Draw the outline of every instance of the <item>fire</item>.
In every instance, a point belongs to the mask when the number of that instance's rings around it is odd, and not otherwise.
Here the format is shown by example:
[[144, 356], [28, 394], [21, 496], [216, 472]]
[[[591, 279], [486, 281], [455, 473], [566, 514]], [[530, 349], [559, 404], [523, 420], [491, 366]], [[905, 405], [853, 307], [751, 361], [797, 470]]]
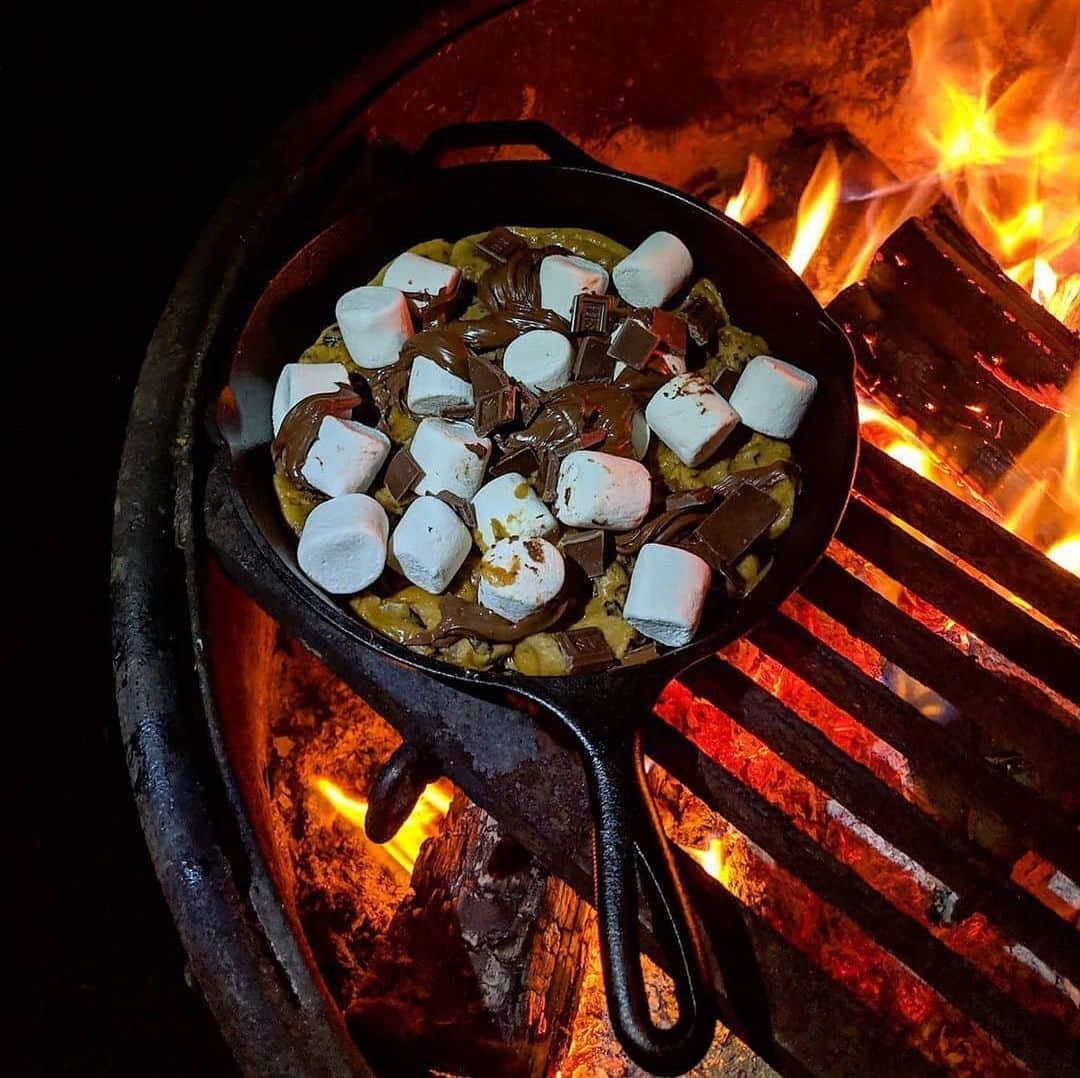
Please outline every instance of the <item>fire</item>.
[[905, 101], [934, 157], [933, 178], [957, 208], [967, 228], [1006, 268], [1007, 273], [1064, 323], [1080, 315], [1080, 110], [1080, 9], [1074, 0], [997, 2], [990, 0], [933, 0], [913, 23], [909, 35], [913, 63]]
[[712, 838], [707, 849], [701, 849], [689, 846], [681, 846], [712, 878], [724, 884], [722, 849], [721, 839]]
[[[418, 853], [424, 841], [438, 833], [438, 826], [449, 810], [451, 797], [447, 786], [441, 781], [424, 789], [413, 811], [394, 837], [381, 847], [407, 875], [411, 875]], [[315, 788], [340, 816], [362, 830], [364, 826], [368, 809], [368, 801], [348, 795], [332, 781], [319, 777], [313, 783]]]
[[829, 143], [821, 155], [798, 203], [795, 236], [787, 261], [798, 275], [803, 273], [820, 244], [838, 205], [841, 188], [841, 166], [834, 147]]
[[745, 174], [739, 192], [729, 199], [723, 212], [733, 220], [745, 225], [756, 219], [767, 207], [770, 200], [767, 165], [755, 154], [751, 153], [748, 157]]

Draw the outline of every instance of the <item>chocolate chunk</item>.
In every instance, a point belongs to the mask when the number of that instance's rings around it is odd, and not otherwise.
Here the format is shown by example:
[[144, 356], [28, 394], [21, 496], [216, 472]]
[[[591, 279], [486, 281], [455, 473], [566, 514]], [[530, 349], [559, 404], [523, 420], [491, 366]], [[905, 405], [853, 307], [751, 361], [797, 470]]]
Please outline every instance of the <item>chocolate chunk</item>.
[[489, 471], [492, 477], [514, 472], [527, 477], [539, 470], [539, 461], [535, 450], [530, 447], [524, 447], [501, 457], [497, 463], [490, 467]]
[[527, 246], [525, 241], [505, 227], [499, 226], [491, 231], [476, 244], [476, 251], [490, 262], [501, 264], [505, 264], [516, 251]]
[[564, 556], [575, 562], [589, 578], [597, 578], [605, 572], [605, 533], [599, 529], [585, 531], [569, 532], [562, 537], [560, 544]]
[[781, 514], [782, 510], [777, 502], [751, 485], [745, 483], [733, 493], [701, 523], [691, 537], [696, 552], [715, 567], [731, 564], [744, 553], [757, 539], [761, 537]]
[[475, 412], [475, 406], [471, 406], [467, 404], [457, 404], [459, 405], [445, 406], [440, 409], [438, 414], [441, 418], [445, 418], [459, 420], [472, 420]]
[[715, 336], [727, 319], [722, 300], [713, 283], [704, 277], [692, 289], [679, 309], [679, 314], [686, 321], [690, 338], [699, 346], [706, 346]]
[[441, 490], [435, 496], [453, 509], [469, 528], [473, 528], [477, 525], [474, 507], [470, 501], [455, 493], [447, 490]]
[[540, 499], [546, 503], [554, 502], [557, 492], [557, 486], [562, 457], [549, 448], [544, 454], [541, 462], [540, 475], [541, 481]]
[[500, 390], [476, 398], [473, 413], [473, 425], [478, 435], [486, 436], [496, 429], [513, 421], [516, 414], [517, 388], [513, 385], [508, 384]]
[[519, 384], [518, 389], [518, 396], [520, 403], [520, 419], [523, 426], [528, 427], [539, 413], [542, 403], [539, 396], [531, 390]]
[[643, 369], [656, 350], [659, 344], [659, 336], [642, 324], [635, 316], [625, 320], [613, 334], [607, 354], [617, 361], [621, 361], [635, 370]]
[[577, 439], [575, 448], [581, 450], [593, 449], [602, 444], [607, 439], [607, 432], [600, 428], [581, 432]]
[[511, 384], [510, 378], [501, 367], [482, 356], [469, 356], [468, 361], [468, 372], [474, 395], [477, 399], [498, 392]]
[[692, 490], [676, 492], [668, 495], [665, 502], [665, 511], [691, 509], [710, 504], [716, 499], [716, 493], [712, 487], [705, 487]]
[[685, 357], [687, 349], [687, 325], [684, 319], [680, 317], [675, 313], [659, 308], [652, 309], [650, 329], [660, 338], [662, 350], [669, 354], [681, 357]]
[[479, 443], [465, 443], [463, 448], [482, 460], [487, 459], [488, 451], [486, 447]]
[[723, 368], [717, 374], [713, 381], [713, 386], [725, 399], [729, 399], [739, 380], [739, 373], [729, 368]]
[[404, 505], [410, 498], [416, 484], [425, 474], [408, 449], [402, 448], [393, 457], [385, 473], [384, 482], [392, 498], [400, 505]]
[[580, 293], [574, 296], [571, 323], [571, 332], [575, 334], [588, 334], [607, 335], [610, 331], [610, 316], [613, 304], [613, 297], [588, 293]]
[[599, 336], [592, 335], [583, 337], [579, 343], [573, 370], [573, 380], [579, 382], [600, 380], [610, 383], [614, 369], [614, 360], [608, 354], [608, 340]]
[[609, 664], [615, 657], [602, 632], [594, 626], [569, 630], [554, 634], [555, 642], [567, 661], [567, 673], [575, 673]]
[[656, 645], [652, 643], [648, 643], [626, 651], [621, 661], [622, 666], [631, 666], [636, 665], [650, 661], [658, 657], [659, 653]]

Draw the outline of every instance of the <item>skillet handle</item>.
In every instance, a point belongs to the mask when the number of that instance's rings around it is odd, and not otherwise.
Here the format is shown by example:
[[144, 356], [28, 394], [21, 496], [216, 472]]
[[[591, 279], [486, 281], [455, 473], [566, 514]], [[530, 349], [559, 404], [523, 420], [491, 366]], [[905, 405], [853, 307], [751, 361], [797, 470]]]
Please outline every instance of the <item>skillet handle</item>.
[[[597, 912], [607, 1001], [613, 1027], [626, 1052], [638, 1065], [657, 1075], [681, 1074], [698, 1063], [713, 1041], [715, 1023], [713, 999], [698, 929], [653, 801], [645, 784], [639, 732], [631, 736], [609, 737], [583, 746], [596, 824], [594, 852]], [[678, 1004], [678, 1019], [669, 1029], [657, 1026], [650, 1013], [641, 965], [639, 934], [639, 906], [642, 896], [648, 901], [655, 935], [665, 953]]]
[[536, 120], [500, 120], [453, 124], [431, 132], [416, 155], [422, 163], [434, 167], [443, 153], [453, 150], [482, 147], [497, 147], [506, 145], [529, 146], [540, 150], [557, 164], [580, 166], [608, 171], [607, 168], [549, 125]]

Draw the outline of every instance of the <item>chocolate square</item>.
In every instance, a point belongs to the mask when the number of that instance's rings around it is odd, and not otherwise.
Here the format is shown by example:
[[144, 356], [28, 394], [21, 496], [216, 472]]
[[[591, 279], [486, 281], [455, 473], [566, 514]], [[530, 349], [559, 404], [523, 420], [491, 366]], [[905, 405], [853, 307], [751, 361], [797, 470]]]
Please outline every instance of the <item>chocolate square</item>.
[[610, 315], [612, 304], [610, 297], [591, 293], [580, 293], [574, 296], [570, 331], [574, 334], [590, 334], [607, 335], [610, 331]]
[[566, 659], [568, 664], [567, 673], [576, 673], [606, 665], [612, 662], [615, 657], [602, 632], [593, 627], [570, 630], [554, 634], [555, 642]]
[[516, 413], [517, 388], [512, 385], [507, 385], [500, 390], [476, 398], [473, 416], [473, 426], [479, 436], [486, 436], [496, 429], [513, 421]]
[[552, 450], [548, 449], [543, 456], [540, 467], [541, 488], [540, 493], [541, 500], [547, 503], [553, 502], [556, 496], [558, 479], [562, 458]]
[[502, 456], [498, 462], [489, 468], [489, 472], [494, 477], [509, 473], [515, 472], [527, 477], [539, 470], [539, 463], [537, 455], [534, 449], [530, 447], [524, 447], [511, 453]]
[[687, 349], [687, 323], [675, 313], [659, 308], [652, 309], [650, 329], [660, 338], [662, 351], [681, 357], [685, 357]]
[[582, 431], [575, 440], [576, 443], [575, 448], [581, 450], [593, 449], [600, 445], [606, 440], [607, 432], [602, 429], [594, 429], [587, 431]]
[[634, 317], [626, 319], [613, 333], [607, 354], [617, 361], [621, 361], [635, 370], [642, 370], [656, 350], [659, 344], [659, 337]]
[[441, 490], [435, 496], [453, 509], [463, 521], [467, 527], [472, 528], [476, 527], [476, 519], [474, 507], [470, 501], [455, 493], [447, 490]]
[[748, 484], [743, 484], [703, 521], [690, 537], [691, 543], [684, 544], [715, 567], [730, 565], [749, 549], [752, 544], [763, 535], [782, 512], [780, 505], [767, 495]]
[[717, 374], [713, 381], [713, 386], [725, 399], [729, 399], [735, 388], [739, 380], [739, 373], [729, 368], [723, 368]]
[[407, 448], [402, 448], [391, 460], [384, 477], [384, 482], [392, 498], [400, 505], [404, 505], [410, 498], [416, 484], [425, 474]]
[[536, 393], [526, 387], [518, 384], [518, 398], [520, 402], [520, 419], [523, 426], [528, 427], [536, 417], [542, 407], [540, 398]]
[[564, 556], [576, 563], [589, 578], [595, 578], [603, 575], [605, 568], [605, 534], [600, 528], [586, 531], [570, 532], [564, 535], [560, 543]]
[[505, 264], [514, 253], [519, 249], [527, 246], [526, 242], [507, 228], [500, 226], [491, 231], [476, 244], [476, 250], [491, 263]]
[[468, 361], [468, 371], [475, 398], [479, 398], [499, 391], [510, 384], [511, 380], [502, 367], [481, 356], [469, 356]]
[[715, 493], [711, 487], [703, 487], [685, 491], [676, 492], [667, 495], [665, 503], [665, 511], [669, 511], [702, 507], [709, 504], [715, 500]]
[[659, 653], [655, 643], [647, 643], [626, 651], [621, 661], [622, 666], [631, 666], [643, 663], [648, 662], [658, 657]]
[[610, 381], [614, 370], [614, 361], [608, 354], [608, 340], [599, 336], [584, 336], [579, 343], [573, 370], [573, 380], [578, 381]]

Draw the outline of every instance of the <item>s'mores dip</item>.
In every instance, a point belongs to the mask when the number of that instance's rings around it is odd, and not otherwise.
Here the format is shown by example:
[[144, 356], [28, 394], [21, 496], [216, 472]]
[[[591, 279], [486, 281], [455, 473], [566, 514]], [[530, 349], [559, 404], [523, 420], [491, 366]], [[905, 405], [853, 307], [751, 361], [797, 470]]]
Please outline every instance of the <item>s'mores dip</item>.
[[789, 442], [815, 398], [816, 381], [793, 356], [773, 357], [765, 340], [733, 326], [714, 282], [695, 275], [693, 253], [673, 232], [655, 231], [632, 249], [587, 229], [500, 227], [453, 242], [433, 239], [401, 253], [370, 281], [347, 290], [335, 303], [335, 321], [282, 373], [272, 400], [274, 482], [283, 515], [299, 538], [298, 564], [315, 585], [344, 602], [370, 627], [421, 654], [469, 668], [545, 676], [635, 664], [693, 641], [708, 626], [709, 610], [740, 601], [769, 570], [774, 542], [791, 525], [800, 477]]

